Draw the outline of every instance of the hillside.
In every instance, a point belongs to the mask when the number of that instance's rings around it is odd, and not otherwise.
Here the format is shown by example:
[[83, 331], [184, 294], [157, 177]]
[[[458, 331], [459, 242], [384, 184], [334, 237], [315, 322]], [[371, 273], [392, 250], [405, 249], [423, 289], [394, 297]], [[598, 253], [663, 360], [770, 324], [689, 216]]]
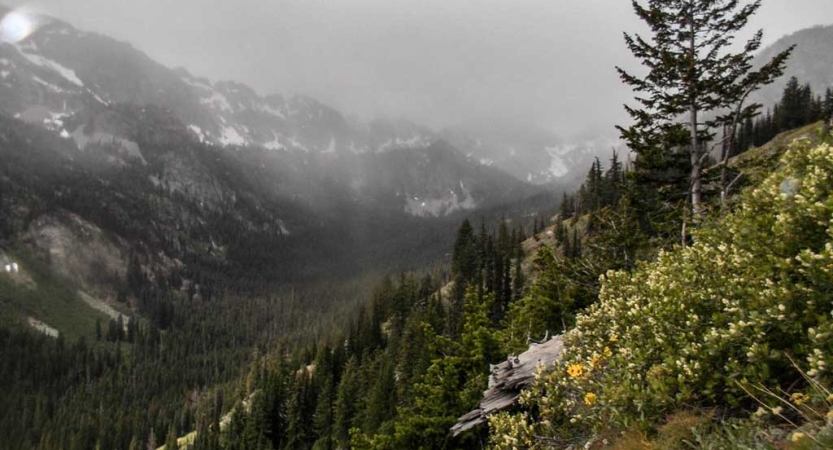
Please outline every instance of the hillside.
[[[193, 430], [203, 402], [224, 395], [245, 372], [253, 350], [284, 347], [298, 353], [309, 341], [329, 339], [349, 325], [374, 286], [385, 274], [445, 263], [456, 225], [469, 213], [493, 220], [506, 213], [522, 221], [542, 204], [551, 204], [554, 194], [480, 163], [408, 121], [357, 122], [308, 97], [263, 97], [237, 83], [212, 83], [160, 65], [127, 44], [40, 16], [38, 30], [20, 43], [0, 43], [0, 271], [0, 404], [0, 448], [89, 448], [102, 439], [106, 448], [126, 448], [132, 439], [147, 444], [170, 429]], [[218, 410], [227, 413], [235, 401], [219, 401]]]
[[[0, 6], [0, 18], [16, 17], [31, 34], [0, 41], [0, 449], [187, 448], [191, 450], [369, 450], [602, 448], [804, 448], [831, 435], [831, 342], [833, 152], [818, 123], [797, 129], [781, 120], [765, 134], [754, 124], [727, 169], [737, 182], [722, 202], [718, 164], [694, 146], [690, 155], [684, 129], [649, 114], [640, 116], [647, 144], [636, 156], [619, 151], [620, 143], [602, 136], [571, 143], [532, 123], [471, 122], [437, 131], [405, 119], [356, 119], [308, 95], [261, 94], [243, 83], [212, 80], [160, 64], [129, 44], [44, 16], [25, 17]], [[825, 51], [832, 27], [819, 27], [784, 38], [758, 57], [798, 41], [799, 48], [788, 72], [821, 89], [831, 63]], [[703, 211], [691, 207], [693, 169], [700, 161], [712, 166], [703, 171]], [[460, 417], [471, 413], [490, 422], [449, 432]], [[480, 413], [481, 397], [487, 389], [500, 406]], [[560, 334], [546, 358], [534, 350]], [[818, 120], [831, 110], [820, 106], [801, 123]]]
[[833, 44], [833, 25], [808, 28], [783, 37], [758, 53], [753, 64], [759, 65], [792, 45], [796, 47], [789, 60], [783, 76], [754, 94], [750, 99], [761, 103], [768, 107], [780, 100], [783, 87], [791, 77], [796, 76], [802, 83], [809, 83], [814, 91], [822, 94], [826, 88], [833, 86], [833, 75], [829, 69], [833, 64], [833, 57], [828, 50]]
[[[749, 183], [731, 213], [716, 217], [697, 231], [692, 246], [671, 248], [631, 270], [610, 271], [601, 276], [597, 302], [576, 316], [576, 325], [564, 335], [564, 361], [543, 375], [522, 401], [522, 411], [540, 411], [536, 416], [512, 413], [495, 415], [490, 421], [491, 437], [497, 448], [513, 448], [511, 442], [526, 442], [530, 449], [577, 443], [592, 448], [673, 448], [696, 441], [698, 448], [825, 448], [830, 441], [827, 360], [828, 338], [820, 333], [829, 326], [829, 304], [824, 299], [831, 283], [829, 270], [823, 269], [829, 256], [829, 221], [831, 157], [830, 145], [818, 142], [818, 124], [781, 134], [771, 143], [734, 158], [731, 165], [743, 171]], [[600, 239], [591, 232], [585, 246]], [[557, 271], [570, 270], [566, 261]]]
[[[333, 109], [308, 97], [261, 96], [245, 85], [231, 82], [213, 82], [162, 66], [128, 44], [81, 30], [54, 18], [38, 16], [36, 31], [21, 42], [0, 44], [0, 100], [0, 148], [3, 156], [0, 246], [24, 249], [41, 259], [50, 254], [54, 274], [72, 279], [72, 286], [111, 303], [117, 296], [124, 297], [128, 267], [132, 262], [149, 279], [174, 280], [172, 288], [195, 282], [205, 291], [228, 288], [259, 293], [288, 282], [309, 283], [326, 276], [344, 280], [381, 267], [407, 269], [442, 261], [458, 218], [475, 210], [490, 216], [510, 202], [520, 218], [550, 193], [465, 156], [424, 128], [406, 121], [376, 120], [365, 123], [349, 120]], [[95, 236], [94, 243], [84, 239], [85, 233]]]

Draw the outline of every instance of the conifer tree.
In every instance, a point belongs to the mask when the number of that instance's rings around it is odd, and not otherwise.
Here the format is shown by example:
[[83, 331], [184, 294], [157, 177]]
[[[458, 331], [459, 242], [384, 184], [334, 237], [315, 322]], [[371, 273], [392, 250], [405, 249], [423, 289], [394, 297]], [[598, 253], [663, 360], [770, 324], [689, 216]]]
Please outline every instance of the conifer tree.
[[248, 416], [242, 434], [242, 441], [246, 449], [262, 449], [267, 447], [268, 443], [268, 436], [272, 430], [269, 416], [272, 400], [274, 393], [265, 389], [265, 384], [259, 382], [258, 390], [252, 398]]
[[622, 137], [636, 153], [668, 151], [679, 143], [687, 127], [677, 119], [687, 113], [688, 152], [691, 163], [689, 199], [696, 218], [703, 213], [701, 172], [704, 157], [707, 153], [704, 144], [714, 137], [713, 129], [720, 121], [703, 122], [702, 113], [733, 108], [735, 113], [722, 119], [722, 123], [735, 122], [741, 117], [754, 113], [760, 105], [741, 106], [749, 93], [779, 77], [792, 48], [777, 55], [757, 71], [751, 71], [753, 54], [761, 45], [762, 32], [758, 31], [737, 54], [729, 51], [736, 33], [742, 29], [761, 5], [761, 0], [741, 5], [741, 0], [648, 0], [645, 7], [637, 0], [632, 0], [635, 14], [651, 28], [651, 39], [645, 39], [637, 34], [624, 34], [626, 46], [650, 71], [643, 79], [617, 67], [621, 80], [632, 86], [637, 95], [638, 107], [624, 106], [635, 123], [627, 128], [618, 126]]
[[557, 220], [554, 232], [555, 241], [556, 245], [562, 244], [565, 240], [566, 233], [564, 225], [562, 220]]
[[797, 77], [794, 76], [789, 79], [787, 84], [784, 89], [780, 103], [781, 109], [780, 120], [778, 124], [779, 131], [787, 130], [796, 128], [804, 123], [806, 103], [805, 102], [805, 88], [800, 85]]
[[354, 356], [346, 363], [336, 394], [333, 433], [333, 437], [335, 441], [340, 448], [346, 448], [350, 442], [349, 430], [356, 425], [356, 418], [358, 405], [361, 397], [358, 362]]
[[395, 365], [387, 355], [383, 355], [377, 362], [365, 401], [363, 429], [371, 433], [376, 432], [384, 422], [393, 418], [395, 414], [396, 394]]
[[573, 253], [571, 239], [569, 235], [565, 230], [562, 248], [563, 256], [566, 258], [572, 258]]
[[515, 301], [519, 299], [523, 294], [525, 281], [522, 269], [523, 249], [519, 243], [516, 247], [514, 258], [514, 271], [512, 291], [512, 300]]
[[332, 434], [333, 420], [334, 422], [333, 412], [334, 390], [332, 374], [323, 374], [322, 386], [319, 392], [313, 418], [314, 431], [318, 435], [318, 439], [315, 444], [314, 448], [318, 450], [329, 450], [333, 449]]
[[473, 280], [476, 267], [476, 242], [473, 230], [469, 221], [465, 219], [458, 230], [456, 240], [454, 246], [452, 260], [452, 270], [455, 276], [459, 276], [468, 281]]
[[312, 425], [311, 420], [314, 406], [312, 402], [314, 398], [310, 376], [306, 369], [302, 369], [295, 377], [292, 390], [292, 395], [288, 407], [288, 421], [286, 433], [287, 435], [285, 448], [290, 449], [303, 449], [310, 448], [312, 435]]
[[157, 446], [156, 436], [155, 435], [154, 428], [151, 427], [149, 431], [148, 437], [146, 443], [146, 450], [156, 450]]
[[562, 196], [560, 207], [560, 218], [562, 221], [568, 219], [573, 215], [573, 211], [571, 207], [571, 202], [566, 192], [564, 192]]
[[575, 259], [580, 258], [582, 254], [581, 243], [581, 239], [578, 233], [577, 227], [573, 229], [573, 245], [571, 258]]
[[178, 450], [178, 443], [175, 429], [172, 425], [171, 427], [169, 427], [165, 443], [165, 450]]
[[621, 162], [619, 161], [617, 152], [614, 149], [610, 162], [610, 166], [606, 174], [606, 179], [605, 206], [615, 204], [618, 200], [621, 194], [621, 189], [623, 182], [624, 173]]

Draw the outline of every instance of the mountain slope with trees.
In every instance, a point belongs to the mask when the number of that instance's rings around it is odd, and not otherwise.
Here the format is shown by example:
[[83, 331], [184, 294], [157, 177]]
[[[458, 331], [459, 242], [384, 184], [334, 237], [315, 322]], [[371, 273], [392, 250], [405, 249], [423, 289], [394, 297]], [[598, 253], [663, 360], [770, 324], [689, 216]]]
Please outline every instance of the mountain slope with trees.
[[[800, 80], [790, 81], [770, 116], [737, 105], [744, 93], [776, 76], [783, 58], [775, 57], [770, 68], [752, 72], [748, 53], [697, 61], [732, 72], [692, 96], [693, 88], [664, 107], [666, 83], [692, 83], [692, 74], [664, 79], [675, 67], [652, 74], [653, 88], [623, 74], [658, 97], [624, 132], [635, 140], [635, 159], [616, 152], [594, 160], [577, 192], [553, 197], [472, 159], [440, 140], [425, 144], [397, 134], [409, 125], [374, 123], [397, 136], [388, 151], [346, 152], [322, 129], [344, 129], [340, 115], [309, 99], [267, 98], [260, 113], [285, 116], [283, 105], [308, 105], [319, 130], [306, 137], [321, 150], [216, 145], [186, 115], [201, 109], [228, 120], [260, 120], [246, 112], [265, 100], [233, 83], [212, 84], [181, 72], [158, 79], [200, 90], [191, 112], [147, 104], [140, 89], [138, 105], [96, 99], [62, 71], [26, 66], [26, 55], [57, 56], [40, 40], [23, 48], [2, 47], [14, 61], [72, 93], [53, 92], [81, 105], [69, 116], [27, 106], [20, 118], [0, 117], [0, 256], [18, 261], [24, 271], [0, 275], [0, 448], [29, 449], [71, 448], [316, 449], [544, 448], [600, 445], [606, 439], [618, 448], [807, 448], [828, 443], [831, 261], [830, 229], [833, 162], [829, 129], [811, 121], [830, 117], [825, 96], [819, 100]], [[493, 416], [490, 425], [451, 438], [449, 428], [476, 405], [489, 383], [490, 365], [524, 351], [533, 340], [564, 332], [567, 363], [541, 373], [516, 410]], [[681, 98], [694, 101], [698, 113], [735, 104], [735, 115], [685, 131]], [[739, 13], [713, 16], [727, 32], [744, 23], [759, 2], [752, 2]], [[27, 316], [47, 322], [63, 313], [58, 337], [35, 332]], [[706, 128], [723, 125], [729, 137], [718, 160], [703, 145], [721, 146]], [[717, 8], [718, 1], [684, 1], [674, 19], [691, 20], [691, 5]], [[15, 79], [17, 89], [0, 90], [1, 95], [35, 95], [44, 89]], [[691, 223], [693, 179], [700, 179], [702, 210]], [[692, 65], [697, 58], [667, 36], [666, 44], [681, 51], [671, 61]], [[64, 60], [82, 83], [100, 76]], [[642, 15], [655, 19], [670, 5], [652, 1]], [[116, 310], [115, 317], [93, 306], [92, 293]], [[712, 36], [705, 45], [724, 49], [726, 36]], [[635, 37], [631, 47], [639, 52], [667, 51], [640, 45]], [[482, 199], [474, 211], [463, 206], [469, 197]], [[107, 39], [80, 33], [73, 38], [103, 42]], [[59, 23], [47, 33], [75, 32]], [[669, 29], [656, 19], [653, 27], [666, 34]]]

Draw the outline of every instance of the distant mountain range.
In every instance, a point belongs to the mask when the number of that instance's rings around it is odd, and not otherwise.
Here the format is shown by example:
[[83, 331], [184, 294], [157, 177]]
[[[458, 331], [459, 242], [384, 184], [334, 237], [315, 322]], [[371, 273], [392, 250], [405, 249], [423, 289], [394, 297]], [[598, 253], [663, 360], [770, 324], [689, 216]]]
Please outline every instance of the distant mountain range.
[[[464, 214], [494, 217], [509, 212], [513, 218], [556, 205], [556, 192], [519, 179], [454, 147], [449, 140], [429, 129], [404, 120], [357, 121], [309, 97], [261, 96], [245, 85], [231, 82], [214, 83], [158, 64], [129, 45], [97, 34], [84, 32], [56, 19], [40, 17], [37, 31], [18, 43], [0, 43], [0, 257], [45, 261], [62, 283], [98, 299], [112, 299], [123, 290], [131, 266], [162, 286], [201, 277], [200, 290], [213, 283], [236, 289], [262, 289], [269, 285], [353, 276], [368, 270], [390, 271], [427, 266], [444, 258]], [[37, 313], [21, 305], [18, 309], [0, 308], [0, 322], [38, 320], [65, 333], [50, 315]]]
[[[261, 95], [246, 85], [230, 81], [215, 82], [190, 74], [184, 69], [170, 70], [129, 45], [98, 34], [81, 31], [62, 21], [41, 16], [39, 30], [21, 43], [0, 45], [0, 112], [40, 125], [77, 139], [80, 134], [63, 126], [63, 119], [78, 112], [105, 109], [111, 105], [122, 103], [159, 106], [170, 110], [200, 142], [224, 146], [258, 146], [272, 150], [297, 150], [312, 154], [351, 155], [386, 152], [403, 149], [425, 149], [442, 138], [475, 163], [500, 169], [527, 183], [568, 185], [581, 178], [594, 155], [606, 155], [621, 144], [612, 136], [599, 136], [579, 142], [564, 141], [554, 134], [527, 124], [489, 123], [468, 123], [436, 132], [424, 126], [402, 119], [382, 119], [366, 122], [351, 118], [325, 104], [306, 96]], [[794, 75], [818, 88], [833, 85], [833, 74], [827, 69], [833, 61], [829, 49], [833, 42], [833, 25], [803, 30], [783, 38], [759, 54], [758, 61], [763, 61], [794, 43], [799, 45], [789, 63], [785, 77], [757, 94], [757, 100], [769, 105], [778, 99], [787, 77]], [[408, 192], [416, 197], [425, 197], [424, 193]], [[459, 198], [460, 205], [472, 205]], [[9, 10], [0, 6], [0, 15]], [[403, 204], [403, 210], [414, 210]]]
[[[403, 119], [382, 119], [365, 122], [350, 118], [331, 107], [307, 96], [260, 95], [244, 84], [229, 81], [215, 82], [190, 74], [184, 69], [170, 70], [129, 45], [98, 34], [81, 31], [62, 21], [39, 16], [39, 30], [20, 43], [0, 45], [0, 112], [50, 129], [85, 144], [87, 140], [78, 129], [69, 129], [64, 122], [69, 116], [103, 110], [117, 104], [154, 105], [169, 110], [202, 143], [224, 146], [257, 146], [276, 151], [301, 151], [306, 153], [343, 156], [382, 153], [404, 149], [426, 149], [440, 139], [447, 141], [475, 164], [492, 167], [509, 173], [524, 183], [543, 184], [564, 183], [577, 166], [583, 172], [599, 143], [566, 144], [553, 135], [529, 126], [508, 127], [504, 124], [467, 125], [438, 132]], [[482, 202], [477, 197], [471, 203], [462, 198], [457, 201], [459, 208], [469, 208]], [[426, 212], [403, 204], [403, 209], [421, 214]], [[425, 193], [407, 192], [408, 196], [423, 198]], [[607, 152], [608, 141], [601, 143]], [[0, 15], [9, 9], [0, 7]]]
[[[438, 131], [404, 120], [357, 121], [314, 99], [303, 96], [262, 95], [237, 82], [212, 82], [181, 69], [168, 69], [126, 43], [77, 29], [54, 18], [38, 17], [39, 29], [21, 42], [0, 44], [0, 180], [3, 185], [1, 242], [14, 243], [28, 236], [33, 244], [48, 249], [52, 244], [39, 239], [38, 225], [81, 222], [101, 231], [110, 248], [119, 248], [122, 264], [126, 254], [139, 248], [159, 265], [199, 255], [245, 267], [265, 266], [303, 273], [303, 260], [332, 259], [343, 249], [363, 260], [394, 258], [395, 254], [414, 250], [417, 259], [445, 248], [442, 242], [426, 246], [424, 240], [457, 223], [459, 214], [475, 211], [497, 211], [509, 204], [519, 216], [556, 203], [556, 188], [582, 180], [592, 158], [619, 147], [617, 140], [601, 137], [575, 143], [526, 124], [470, 123]], [[794, 41], [800, 44], [787, 71], [818, 87], [833, 84], [829, 61], [833, 27], [820, 27], [789, 35], [761, 53], [761, 59]], [[762, 93], [763, 99], [781, 94], [777, 84]], [[0, 7], [0, 16], [10, 12]]]

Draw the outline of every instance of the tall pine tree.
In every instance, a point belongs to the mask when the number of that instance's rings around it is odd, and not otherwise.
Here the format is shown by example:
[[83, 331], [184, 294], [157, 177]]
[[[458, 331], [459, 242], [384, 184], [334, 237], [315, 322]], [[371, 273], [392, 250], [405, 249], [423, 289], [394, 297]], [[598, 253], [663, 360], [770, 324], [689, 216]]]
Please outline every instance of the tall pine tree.
[[[717, 122], [703, 120], [703, 113], [736, 107], [743, 103], [748, 93], [780, 76], [792, 48], [777, 55], [757, 71], [751, 71], [753, 54], [761, 45], [762, 32], [758, 31], [737, 54], [730, 51], [736, 33], [742, 29], [761, 5], [761, 0], [742, 5], [740, 0], [648, 0], [647, 7], [634, 0], [632, 4], [636, 15], [650, 27], [651, 39], [645, 39], [638, 35], [624, 34], [628, 49], [649, 69], [647, 76], [639, 77], [617, 67], [621, 79], [635, 90], [639, 107], [624, 106], [636, 123], [627, 128], [618, 127], [624, 140], [638, 153], [646, 153], [678, 144], [687, 126], [689, 157], [691, 162], [689, 199], [696, 218], [702, 215], [702, 185], [701, 176], [703, 161], [706, 151], [704, 144], [715, 136], [711, 130]], [[677, 120], [684, 114], [688, 114], [686, 126]], [[743, 109], [750, 114], [756, 105]]]

